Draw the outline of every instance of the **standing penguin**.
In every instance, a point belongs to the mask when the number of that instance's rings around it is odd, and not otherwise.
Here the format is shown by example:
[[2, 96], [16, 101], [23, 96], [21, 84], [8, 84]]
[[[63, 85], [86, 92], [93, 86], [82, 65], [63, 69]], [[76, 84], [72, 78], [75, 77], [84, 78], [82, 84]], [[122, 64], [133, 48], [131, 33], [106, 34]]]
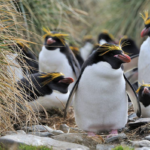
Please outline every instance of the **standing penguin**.
[[[25, 100], [29, 102], [29, 104], [35, 111], [39, 111], [43, 110], [43, 108], [47, 110], [53, 108], [59, 108], [63, 109], [65, 104], [66, 104], [66, 99], [68, 98], [69, 92], [68, 87], [73, 81], [73, 79], [69, 77], [67, 78], [64, 77], [64, 74], [57, 72], [53, 72], [51, 73], [37, 73], [30, 75], [28, 79], [24, 78], [17, 82], [17, 86], [20, 91], [22, 94]], [[53, 91], [58, 91], [56, 92]]]
[[138, 82], [141, 83], [144, 81], [146, 83], [150, 83], [150, 17], [148, 15], [148, 11], [143, 12], [145, 13], [145, 16], [141, 14], [142, 18], [144, 19], [145, 27], [142, 31], [141, 33], [141, 37], [143, 37], [148, 36], [148, 37], [143, 43], [141, 46], [140, 51], [138, 65], [139, 74], [138, 77]]
[[25, 43], [17, 42], [16, 41], [16, 45], [12, 44], [14, 45], [9, 45], [9, 48], [11, 48], [13, 52], [13, 54], [9, 55], [7, 55], [8, 63], [12, 64], [10, 65], [12, 66], [8, 67], [8, 71], [11, 73], [15, 73], [16, 81], [18, 81], [18, 80], [23, 78], [24, 74], [26, 76], [33, 73], [37, 73], [38, 71], [38, 62], [36, 57], [29, 49], [29, 45]]
[[142, 84], [138, 89], [136, 92], [138, 93], [138, 97], [141, 107], [141, 111], [142, 109], [141, 114], [142, 112], [142, 117], [146, 118], [150, 118], [150, 84]]
[[[75, 81], [78, 76], [80, 71], [80, 66], [73, 53], [69, 48], [69, 47], [66, 43], [64, 37], [69, 36], [65, 34], [61, 34], [56, 32], [52, 32], [44, 28], [44, 31], [47, 33], [43, 36], [44, 38], [44, 44], [41, 51], [39, 55], [39, 71], [44, 72], [61, 72], [65, 74], [67, 76], [72, 77]], [[69, 88], [70, 91], [74, 85], [70, 85]]]
[[121, 68], [121, 64], [130, 62], [130, 57], [122, 52], [121, 46], [117, 46], [112, 44], [105, 44], [101, 46], [95, 51], [91, 54], [87, 61], [83, 64], [81, 72], [79, 77], [74, 86], [68, 99], [65, 111], [65, 116], [71, 102], [72, 98], [75, 92], [74, 104], [73, 104], [75, 112], [75, 120], [78, 127], [86, 131], [90, 132], [94, 132], [94, 134], [100, 131], [105, 131], [103, 130], [111, 131], [110, 134], [118, 134], [117, 130], [122, 128], [126, 126], [127, 120], [128, 102], [127, 93], [131, 99], [133, 103], [134, 109], [138, 116], [140, 116], [140, 106], [137, 100], [137, 97], [135, 92], [123, 73], [123, 71]]
[[70, 46], [70, 48], [74, 54], [80, 65], [80, 68], [84, 62], [83, 58], [82, 58], [78, 47], [72, 46]]
[[80, 48], [81, 55], [84, 61], [88, 58], [92, 51], [94, 46], [94, 42], [91, 35], [86, 35], [83, 39], [84, 43], [83, 47]]

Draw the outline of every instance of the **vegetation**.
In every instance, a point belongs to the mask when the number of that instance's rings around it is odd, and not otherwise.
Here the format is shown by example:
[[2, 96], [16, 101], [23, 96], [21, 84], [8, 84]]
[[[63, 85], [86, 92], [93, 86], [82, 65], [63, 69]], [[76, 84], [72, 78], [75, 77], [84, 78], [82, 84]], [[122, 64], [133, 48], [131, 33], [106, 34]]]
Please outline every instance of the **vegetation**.
[[125, 147], [120, 145], [120, 146], [115, 147], [113, 150], [133, 150], [135, 149], [127, 146], [125, 146]]
[[20, 145], [19, 148], [19, 150], [53, 150], [53, 148], [49, 148], [45, 146], [39, 146], [25, 145]]

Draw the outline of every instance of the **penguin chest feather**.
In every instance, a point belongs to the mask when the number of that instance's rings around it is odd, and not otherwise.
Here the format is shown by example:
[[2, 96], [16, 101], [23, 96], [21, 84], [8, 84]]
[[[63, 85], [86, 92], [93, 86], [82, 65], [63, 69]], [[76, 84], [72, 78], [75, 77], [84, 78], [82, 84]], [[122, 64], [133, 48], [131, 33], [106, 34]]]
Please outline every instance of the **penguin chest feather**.
[[150, 37], [148, 37], [146, 41], [145, 40], [143, 44], [142, 44], [139, 56], [138, 67], [139, 71], [139, 75], [138, 79], [139, 83], [140, 83], [142, 84], [144, 80], [145, 83], [149, 83], [150, 81]]
[[30, 102], [29, 103], [30, 106], [36, 111], [42, 111], [43, 109], [43, 108], [47, 110], [54, 108], [64, 109], [66, 102], [70, 92], [69, 91], [65, 94], [63, 94], [57, 91], [52, 91], [54, 92], [49, 95], [42, 96], [38, 97], [38, 99], [34, 101]]
[[91, 66], [87, 66], [84, 71], [79, 82], [77, 91], [76, 91], [74, 103], [75, 113], [76, 122], [79, 127], [84, 130], [89, 131], [96, 132], [104, 130], [119, 129], [124, 127], [127, 121], [127, 95], [125, 89], [125, 80], [123, 76], [123, 72], [121, 68], [117, 69], [117, 70], [112, 68], [109, 63], [105, 62], [100, 62], [96, 64], [94, 64]]
[[84, 60], [86, 60], [91, 52], [93, 47], [93, 46], [94, 45], [89, 42], [87, 42], [84, 47], [83, 47], [80, 49], [81, 55]]
[[[61, 53], [59, 48], [58, 48], [54, 50], [47, 50], [44, 45], [42, 49], [42, 50], [39, 55], [39, 67], [40, 71], [45, 72], [61, 72], [67, 77], [72, 77], [75, 81], [76, 79], [76, 78], [72, 69], [66, 56], [64, 55], [66, 54]], [[70, 86], [69, 84], [69, 89], [71, 90], [73, 86], [73, 84], [71, 84]]]
[[16, 82], [17, 81], [23, 78], [23, 72], [21, 67], [16, 59], [16, 56], [17, 58], [18, 54], [10, 54], [12, 55], [7, 55], [7, 60], [10, 65], [10, 66], [7, 67], [8, 72], [13, 76], [11, 77], [15, 77]]

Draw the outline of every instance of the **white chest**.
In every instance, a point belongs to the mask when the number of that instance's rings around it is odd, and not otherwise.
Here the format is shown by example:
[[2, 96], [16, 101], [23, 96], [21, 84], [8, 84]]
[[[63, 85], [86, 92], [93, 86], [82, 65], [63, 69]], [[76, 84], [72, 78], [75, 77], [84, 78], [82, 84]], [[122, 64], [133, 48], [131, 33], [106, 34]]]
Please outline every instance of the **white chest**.
[[18, 54], [10, 54], [12, 55], [7, 55], [7, 62], [11, 65], [7, 67], [7, 70], [11, 77], [15, 79], [17, 81], [23, 78], [23, 72], [21, 67], [17, 61], [16, 60], [16, 56], [17, 58]]
[[93, 44], [89, 42], [88, 42], [84, 45], [85, 46], [80, 49], [80, 50], [82, 58], [85, 60], [87, 59], [93, 48]]
[[139, 75], [138, 79], [139, 83], [143, 83], [143, 81], [146, 83], [150, 83], [150, 37], [148, 37], [143, 43], [141, 46], [139, 57], [138, 66], [139, 71]]
[[142, 117], [145, 118], [150, 118], [150, 106], [144, 107], [146, 106], [142, 106], [144, 105], [140, 102], [141, 108], [142, 112], [141, 110], [142, 114]]
[[107, 41], [103, 39], [101, 39], [100, 41], [99, 39], [99, 44], [102, 45], [106, 43], [107, 43]]
[[54, 92], [50, 95], [41, 96], [36, 100], [32, 102], [29, 102], [29, 105], [36, 111], [42, 111], [43, 109], [43, 108], [47, 110], [54, 108], [64, 109], [68, 98], [70, 92], [68, 90], [68, 93], [64, 94], [61, 93], [56, 91], [52, 91]]
[[[75, 75], [70, 65], [66, 56], [62, 53], [61, 53], [59, 48], [58, 48], [55, 50], [47, 50], [44, 45], [42, 49], [42, 50], [39, 55], [39, 70], [42, 72], [62, 72], [65, 76], [66, 77], [72, 77], [75, 81], [76, 79]], [[73, 86], [73, 84], [70, 84], [69, 89], [71, 90]]]
[[89, 66], [86, 68], [80, 80], [77, 91], [75, 95], [74, 105], [75, 113], [75, 117], [77, 125], [84, 130], [91, 131], [95, 132], [103, 130], [107, 130], [123, 128], [125, 125], [127, 121], [127, 96], [125, 90], [125, 82], [121, 68], [117, 70], [112, 69], [110, 65], [108, 63], [104, 62], [100, 62], [100, 63]]

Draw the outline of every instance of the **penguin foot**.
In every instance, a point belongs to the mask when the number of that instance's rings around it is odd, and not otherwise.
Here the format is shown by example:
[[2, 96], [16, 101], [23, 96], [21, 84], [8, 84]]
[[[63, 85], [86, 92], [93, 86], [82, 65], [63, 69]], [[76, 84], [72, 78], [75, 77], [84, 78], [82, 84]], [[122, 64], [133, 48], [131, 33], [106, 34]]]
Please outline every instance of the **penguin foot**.
[[108, 138], [118, 135], [118, 130], [112, 130], [108, 133], [110, 134], [106, 137]]
[[88, 137], [93, 137], [97, 135], [93, 132], [88, 132]]

